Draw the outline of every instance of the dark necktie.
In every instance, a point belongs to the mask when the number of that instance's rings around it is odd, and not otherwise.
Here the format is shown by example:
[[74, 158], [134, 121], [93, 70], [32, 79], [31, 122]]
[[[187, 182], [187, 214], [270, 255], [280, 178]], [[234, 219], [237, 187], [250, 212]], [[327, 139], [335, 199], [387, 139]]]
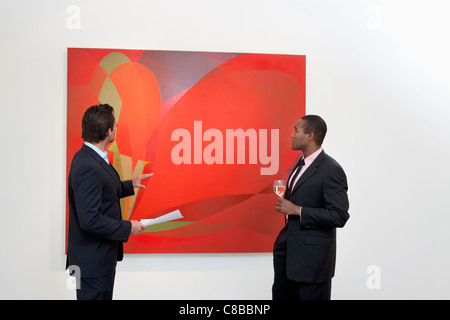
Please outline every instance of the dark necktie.
[[292, 177], [292, 178], [288, 180], [288, 185], [286, 193], [286, 199], [289, 199], [290, 194], [295, 185], [295, 181], [299, 174], [301, 170], [304, 165], [304, 159], [303, 156], [296, 166], [297, 170], [294, 169], [293, 172], [295, 171], [295, 173]]

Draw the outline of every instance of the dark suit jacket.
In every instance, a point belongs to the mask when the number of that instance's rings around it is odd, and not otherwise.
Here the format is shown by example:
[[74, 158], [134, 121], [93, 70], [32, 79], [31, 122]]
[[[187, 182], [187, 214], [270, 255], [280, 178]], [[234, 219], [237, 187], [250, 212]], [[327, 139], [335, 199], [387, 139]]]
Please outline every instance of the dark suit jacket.
[[67, 262], [66, 268], [70, 265], [75, 265], [80, 268], [81, 278], [93, 278], [113, 274], [118, 260], [122, 260], [123, 254], [123, 242], [127, 242], [131, 229], [131, 222], [122, 220], [121, 215], [120, 198], [134, 194], [132, 180], [121, 182], [117, 171], [88, 146], [83, 145], [81, 149], [76, 153], [72, 161], [68, 182], [69, 220]]
[[286, 258], [286, 271], [288, 279], [305, 283], [319, 283], [328, 281], [334, 276], [336, 253], [336, 228], [344, 226], [349, 217], [348, 211], [349, 205], [347, 194], [347, 179], [342, 167], [332, 158], [322, 151], [302, 175], [297, 183], [289, 193], [289, 201], [302, 207], [300, 223], [300, 216], [289, 216], [288, 223], [280, 233], [274, 245], [274, 254], [277, 254], [277, 250], [285, 250]]

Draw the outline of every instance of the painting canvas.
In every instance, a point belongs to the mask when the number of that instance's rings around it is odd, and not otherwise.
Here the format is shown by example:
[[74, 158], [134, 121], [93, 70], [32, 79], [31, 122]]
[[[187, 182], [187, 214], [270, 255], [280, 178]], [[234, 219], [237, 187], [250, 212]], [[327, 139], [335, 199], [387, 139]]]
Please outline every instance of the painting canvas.
[[275, 238], [284, 224], [284, 216], [274, 211], [276, 196], [273, 191], [273, 180], [286, 178], [298, 154], [291, 150], [291, 134], [296, 121], [305, 114], [305, 55], [169, 51], [68, 48], [67, 104], [67, 176], [74, 153], [81, 147], [81, 119], [86, 109], [94, 104], [107, 103], [114, 107], [117, 125], [115, 141], [107, 148], [109, 161], [116, 169], [123, 180], [145, 173], [153, 172], [154, 176], [145, 180], [146, 189], [135, 189], [135, 195], [121, 200], [122, 218], [129, 220], [152, 219], [176, 210], [180, 211], [184, 218], [151, 226], [138, 236], [131, 236], [124, 246], [125, 253], [212, 253], [235, 252], [271, 252]]

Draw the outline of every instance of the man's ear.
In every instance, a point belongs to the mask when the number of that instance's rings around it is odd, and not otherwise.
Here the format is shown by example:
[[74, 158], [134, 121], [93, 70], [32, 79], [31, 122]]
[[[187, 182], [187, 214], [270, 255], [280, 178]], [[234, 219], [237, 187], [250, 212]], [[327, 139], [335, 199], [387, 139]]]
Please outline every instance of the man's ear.
[[109, 137], [113, 135], [113, 130], [110, 128], [109, 128], [106, 134], [108, 138]]

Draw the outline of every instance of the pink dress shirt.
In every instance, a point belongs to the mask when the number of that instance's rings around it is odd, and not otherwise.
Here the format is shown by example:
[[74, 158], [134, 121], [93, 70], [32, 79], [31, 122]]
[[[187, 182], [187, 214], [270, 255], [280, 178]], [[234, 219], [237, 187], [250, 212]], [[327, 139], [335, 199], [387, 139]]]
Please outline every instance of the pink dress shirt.
[[[317, 151], [308, 156], [309, 157], [304, 158], [304, 164], [299, 174], [296, 178], [294, 182], [292, 184], [292, 181], [288, 181], [288, 185], [290, 190], [292, 190], [295, 185], [298, 181], [301, 176], [307, 169], [322, 151], [324, 149], [320, 148]], [[302, 207], [300, 207], [299, 215], [300, 217], [300, 222], [301, 220], [301, 211]], [[292, 178], [295, 174], [295, 172], [299, 169], [297, 168], [296, 168], [292, 175]]]

